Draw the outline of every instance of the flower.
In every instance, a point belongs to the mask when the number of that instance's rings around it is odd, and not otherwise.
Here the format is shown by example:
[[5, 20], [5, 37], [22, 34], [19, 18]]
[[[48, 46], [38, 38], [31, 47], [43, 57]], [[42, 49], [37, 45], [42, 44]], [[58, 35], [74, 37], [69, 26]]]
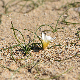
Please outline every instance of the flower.
[[45, 49], [53, 39], [52, 37], [48, 36], [42, 32], [42, 37], [43, 49]]

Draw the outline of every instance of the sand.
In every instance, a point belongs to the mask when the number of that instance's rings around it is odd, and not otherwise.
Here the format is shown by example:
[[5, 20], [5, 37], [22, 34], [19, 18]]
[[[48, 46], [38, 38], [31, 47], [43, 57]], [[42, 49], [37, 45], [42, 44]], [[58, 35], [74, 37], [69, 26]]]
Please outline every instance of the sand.
[[[75, 0], [75, 3], [78, 4], [74, 7], [68, 6], [69, 3], [74, 3], [74, 0], [66, 0], [68, 1], [62, 0], [45, 0], [45, 2], [39, 2], [41, 3], [36, 2], [38, 0], [34, 0], [39, 6], [34, 6], [33, 3], [31, 7], [28, 5], [32, 3], [29, 1], [26, 3], [26, 1], [23, 1], [19, 2], [20, 0], [15, 1], [8, 3], [11, 0], [4, 0], [4, 3], [7, 4], [8, 10], [8, 12], [5, 11], [3, 4], [3, 0], [1, 0], [0, 3], [0, 45], [0, 54], [0, 79], [3, 80], [42, 80], [80, 80], [80, 39], [79, 41], [80, 36], [80, 20], [79, 11], [78, 7], [80, 7], [80, 2], [79, 0]], [[34, 48], [30, 50], [28, 54], [25, 54], [21, 47], [16, 47], [12, 48], [12, 52], [11, 54], [11, 49], [2, 50], [5, 48], [9, 48], [11, 46], [17, 45], [18, 43], [16, 39], [15, 38], [14, 33], [12, 29], [9, 29], [12, 27], [11, 22], [12, 21], [14, 28], [20, 31], [24, 36], [25, 40], [25, 44], [28, 44], [30, 39], [30, 41], [34, 39], [34, 34], [29, 31], [23, 29], [28, 29], [34, 32], [35, 32], [38, 27], [42, 25], [45, 25], [38, 30], [37, 33], [38, 36], [41, 36], [41, 32], [45, 30], [52, 30], [48, 25], [52, 26], [53, 29], [57, 28], [57, 31], [53, 33], [51, 32], [46, 32], [46, 34], [54, 38], [52, 42], [48, 45], [47, 49], [44, 50], [37, 48], [35, 45]], [[21, 37], [20, 33], [16, 31], [16, 34], [21, 43], [22, 41], [23, 43], [22, 35]], [[40, 43], [39, 39], [36, 36], [34, 42]], [[21, 5], [23, 5], [26, 4], [23, 8], [22, 7]], [[70, 23], [64, 23], [64, 21], [68, 22]], [[13, 56], [14, 58], [16, 60], [13, 60]], [[79, 24], [75, 24], [75, 23], [79, 23]]]

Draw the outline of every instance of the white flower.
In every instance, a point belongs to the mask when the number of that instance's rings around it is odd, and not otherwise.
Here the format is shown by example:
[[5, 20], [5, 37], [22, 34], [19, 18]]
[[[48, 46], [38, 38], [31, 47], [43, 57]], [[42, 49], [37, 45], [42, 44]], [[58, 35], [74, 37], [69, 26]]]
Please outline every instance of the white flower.
[[52, 43], [53, 38], [49, 36], [48, 36], [42, 32], [42, 37], [43, 49], [44, 49], [48, 46], [51, 41]]

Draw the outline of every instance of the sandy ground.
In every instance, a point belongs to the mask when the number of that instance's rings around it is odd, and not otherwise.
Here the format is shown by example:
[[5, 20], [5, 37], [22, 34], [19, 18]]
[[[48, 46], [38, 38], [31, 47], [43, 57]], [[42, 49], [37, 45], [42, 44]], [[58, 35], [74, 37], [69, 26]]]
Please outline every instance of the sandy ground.
[[[35, 7], [34, 9], [28, 6], [27, 5], [30, 4], [30, 1], [28, 2], [24, 8], [23, 8], [19, 5], [24, 5], [25, 3], [25, 1], [19, 2], [21, 3], [15, 4], [20, 0], [9, 3], [7, 3], [11, 0], [7, 0], [3, 1], [8, 5], [6, 6], [10, 8], [7, 10], [12, 12], [10, 12], [5, 14], [5, 10], [3, 6], [2, 0], [1, 2], [0, 0], [0, 23], [1, 21], [0, 28], [0, 50], [4, 48], [12, 46], [18, 44], [14, 36], [13, 30], [11, 29], [10, 29], [12, 25], [11, 26], [11, 21], [13, 22], [14, 28], [15, 28], [21, 31], [24, 36], [26, 44], [29, 42], [28, 34], [30, 36], [31, 40], [34, 38], [34, 34], [24, 29], [28, 29], [34, 32], [36, 31], [36, 30], [39, 26], [47, 24], [53, 27], [54, 30], [56, 26], [58, 28], [57, 32], [53, 33], [48, 32], [47, 35], [49, 35], [54, 38], [55, 38], [52, 43], [50, 43], [48, 47], [50, 47], [49, 49], [41, 50], [36, 50], [36, 48], [35, 48], [29, 52], [30, 54], [30, 55], [28, 54], [24, 55], [24, 52], [20, 50], [22, 49], [20, 47], [16, 47], [12, 49], [12, 54], [16, 62], [12, 59], [11, 53], [11, 49], [5, 50], [0, 51], [0, 80], [41, 80], [80, 80], [80, 42], [79, 37], [80, 39], [80, 33], [78, 36], [77, 31], [79, 32], [80, 30], [80, 24], [70, 24], [73, 23], [80, 23], [79, 9], [77, 9], [76, 10], [72, 7], [68, 6], [69, 7], [63, 7], [70, 3], [73, 3], [74, 1], [74, 0], [66, 0], [68, 1], [62, 0], [52, 0], [48, 1], [48, 0], [42, 4], [39, 5], [39, 7]], [[41, 27], [41, 29], [37, 31], [37, 35], [40, 36], [41, 36], [41, 32], [44, 30], [50, 30], [52, 29], [48, 26], [43, 26], [45, 27]], [[18, 38], [22, 43], [23, 41], [21, 35], [17, 32], [16, 33], [16, 34]], [[67, 24], [61, 21], [65, 20], [71, 23], [66, 25]], [[35, 38], [35, 42], [40, 42], [36, 36]], [[80, 6], [80, 2], [79, 4], [77, 3], [76, 9], [78, 6], [79, 8]], [[79, 2], [80, 0], [75, 0], [76, 1], [74, 2]], [[62, 46], [55, 46], [60, 44]], [[35, 2], [37, 1], [35, 0], [34, 0]], [[20, 9], [22, 8], [22, 10]], [[59, 19], [59, 21], [57, 20]], [[51, 46], [53, 46], [52, 48]], [[14, 6], [11, 6], [12, 5]], [[33, 8], [33, 5], [32, 6]], [[57, 22], [58, 21], [58, 24]], [[74, 44], [71, 44], [72, 43]]]

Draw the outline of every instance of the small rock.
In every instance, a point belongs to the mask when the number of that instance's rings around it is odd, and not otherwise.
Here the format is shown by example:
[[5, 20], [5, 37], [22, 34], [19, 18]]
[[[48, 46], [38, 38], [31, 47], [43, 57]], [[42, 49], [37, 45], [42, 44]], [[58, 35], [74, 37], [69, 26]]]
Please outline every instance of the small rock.
[[76, 7], [78, 8], [74, 8], [74, 10], [80, 13], [80, 7]]

